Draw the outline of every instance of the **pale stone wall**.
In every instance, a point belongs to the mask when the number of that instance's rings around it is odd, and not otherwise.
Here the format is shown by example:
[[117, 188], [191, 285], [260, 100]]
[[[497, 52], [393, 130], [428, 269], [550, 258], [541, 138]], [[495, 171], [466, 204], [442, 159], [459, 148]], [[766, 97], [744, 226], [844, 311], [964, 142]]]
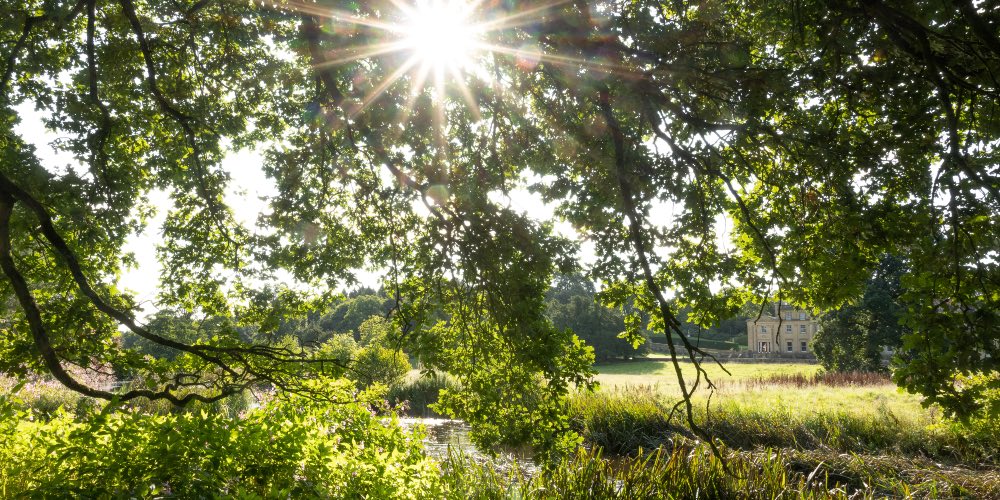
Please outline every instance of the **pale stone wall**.
[[818, 327], [818, 322], [811, 312], [803, 309], [798, 309], [783, 304], [780, 308], [776, 306], [772, 309], [771, 314], [763, 314], [758, 318], [751, 318], [747, 322], [748, 348], [754, 352], [767, 352], [785, 354], [796, 354], [811, 353], [810, 343], [815, 335]]

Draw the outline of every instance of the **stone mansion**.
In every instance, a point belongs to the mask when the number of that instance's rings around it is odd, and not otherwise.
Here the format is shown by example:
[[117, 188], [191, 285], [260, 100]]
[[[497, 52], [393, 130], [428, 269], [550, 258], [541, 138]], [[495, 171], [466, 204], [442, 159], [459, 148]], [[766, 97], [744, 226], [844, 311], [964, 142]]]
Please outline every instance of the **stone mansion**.
[[817, 330], [818, 321], [809, 311], [795, 308], [788, 304], [783, 303], [772, 306], [772, 310], [763, 312], [759, 318], [753, 317], [747, 320], [748, 348], [753, 352], [775, 353], [801, 355], [805, 354], [811, 355], [810, 344]]

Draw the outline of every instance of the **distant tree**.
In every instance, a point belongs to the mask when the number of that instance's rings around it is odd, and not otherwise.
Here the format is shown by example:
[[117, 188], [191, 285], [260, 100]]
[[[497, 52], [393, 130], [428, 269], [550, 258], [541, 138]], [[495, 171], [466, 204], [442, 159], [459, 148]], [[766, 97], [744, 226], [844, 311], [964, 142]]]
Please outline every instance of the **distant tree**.
[[882, 371], [880, 351], [877, 345], [870, 341], [873, 321], [869, 311], [861, 307], [850, 306], [823, 316], [820, 320], [818, 332], [813, 341], [813, 351], [825, 370], [844, 372], [849, 371]]
[[[171, 309], [160, 310], [150, 318], [146, 327], [148, 331], [167, 339], [190, 344], [200, 340], [207, 340], [224, 328], [230, 328], [227, 321], [219, 318], [196, 319], [192, 313]], [[136, 335], [131, 332], [127, 332], [122, 335], [122, 346], [127, 349], [133, 349], [143, 354], [159, 359], [173, 360], [178, 356], [179, 351]]]
[[351, 334], [341, 333], [333, 335], [321, 345], [317, 349], [317, 353], [321, 358], [338, 360], [345, 365], [348, 365], [356, 358], [359, 347]]
[[368, 318], [356, 328], [358, 342], [361, 347], [367, 347], [373, 345], [384, 345], [390, 342], [392, 324], [382, 316], [378, 315], [373, 315]]
[[[346, 332], [357, 332], [361, 324], [372, 316], [384, 316], [389, 310], [389, 299], [375, 294], [363, 294], [349, 298], [338, 304], [327, 314], [322, 317], [319, 322], [319, 327], [325, 331], [341, 333]], [[357, 334], [354, 340], [360, 340]]]
[[605, 360], [616, 358], [631, 358], [648, 352], [649, 346], [645, 343], [635, 348], [630, 342], [617, 336], [625, 329], [623, 316], [616, 311], [599, 304], [596, 299], [596, 291], [593, 283], [584, 277], [577, 275], [560, 275], [546, 297], [547, 313], [555, 326], [561, 329], [569, 329], [594, 349], [596, 359]]
[[820, 320], [819, 329], [813, 341], [813, 350], [825, 369], [836, 371], [884, 371], [881, 354], [884, 347], [899, 348], [902, 336], [910, 330], [902, 324], [901, 319], [905, 309], [900, 300], [904, 291], [899, 280], [906, 270], [906, 264], [898, 257], [886, 256], [881, 260], [872, 277], [868, 280], [862, 297], [858, 304], [844, 307], [837, 311], [826, 314]]
[[872, 278], [867, 284], [862, 301], [862, 306], [871, 316], [871, 327], [869, 331], [869, 343], [882, 347], [898, 348], [901, 344], [902, 337], [912, 331], [905, 325], [902, 319], [907, 310], [901, 299], [906, 290], [902, 285], [901, 278], [908, 270], [907, 264], [901, 259], [895, 256], [886, 256], [879, 263]]
[[380, 383], [390, 386], [399, 383], [412, 368], [409, 362], [407, 355], [395, 346], [395, 341], [398, 337], [398, 332], [393, 331], [394, 326], [383, 317], [375, 315], [369, 318], [358, 327], [361, 348], [356, 353], [348, 374], [356, 383], [360, 390], [376, 383]]

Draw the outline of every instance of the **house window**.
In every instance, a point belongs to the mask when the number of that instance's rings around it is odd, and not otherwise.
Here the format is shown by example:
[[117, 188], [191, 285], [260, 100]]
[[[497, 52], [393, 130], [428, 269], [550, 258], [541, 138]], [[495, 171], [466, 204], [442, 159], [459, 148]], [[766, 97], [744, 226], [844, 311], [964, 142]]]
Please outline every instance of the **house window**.
[[792, 333], [792, 325], [786, 325], [786, 333]]
[[765, 326], [761, 326], [761, 333], [767, 333], [767, 327]]
[[792, 313], [790, 312], [786, 312], [785, 315], [785, 320], [792, 320]]
[[801, 334], [805, 334], [806, 332], [806, 325], [800, 325], [800, 332]]
[[801, 351], [803, 352], [807, 352], [807, 343], [806, 341], [802, 341], [801, 344]]
[[806, 313], [804, 312], [800, 312], [799, 315], [799, 320], [806, 320]]
[[768, 346], [769, 346], [768, 342], [760, 342], [760, 346], [759, 351], [762, 352], [768, 352]]
[[787, 351], [789, 352], [793, 352], [793, 343], [790, 341], [788, 341], [787, 344]]

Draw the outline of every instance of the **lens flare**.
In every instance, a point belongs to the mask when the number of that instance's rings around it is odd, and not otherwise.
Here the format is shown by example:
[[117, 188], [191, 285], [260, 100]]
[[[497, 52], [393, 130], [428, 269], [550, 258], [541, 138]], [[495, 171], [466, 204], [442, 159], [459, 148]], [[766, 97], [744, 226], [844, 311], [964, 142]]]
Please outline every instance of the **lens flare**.
[[423, 68], [438, 73], [459, 70], [469, 65], [480, 41], [480, 35], [474, 22], [470, 18], [472, 8], [465, 2], [445, 2], [440, 0], [417, 3], [407, 14], [406, 19], [401, 27], [402, 43]]

